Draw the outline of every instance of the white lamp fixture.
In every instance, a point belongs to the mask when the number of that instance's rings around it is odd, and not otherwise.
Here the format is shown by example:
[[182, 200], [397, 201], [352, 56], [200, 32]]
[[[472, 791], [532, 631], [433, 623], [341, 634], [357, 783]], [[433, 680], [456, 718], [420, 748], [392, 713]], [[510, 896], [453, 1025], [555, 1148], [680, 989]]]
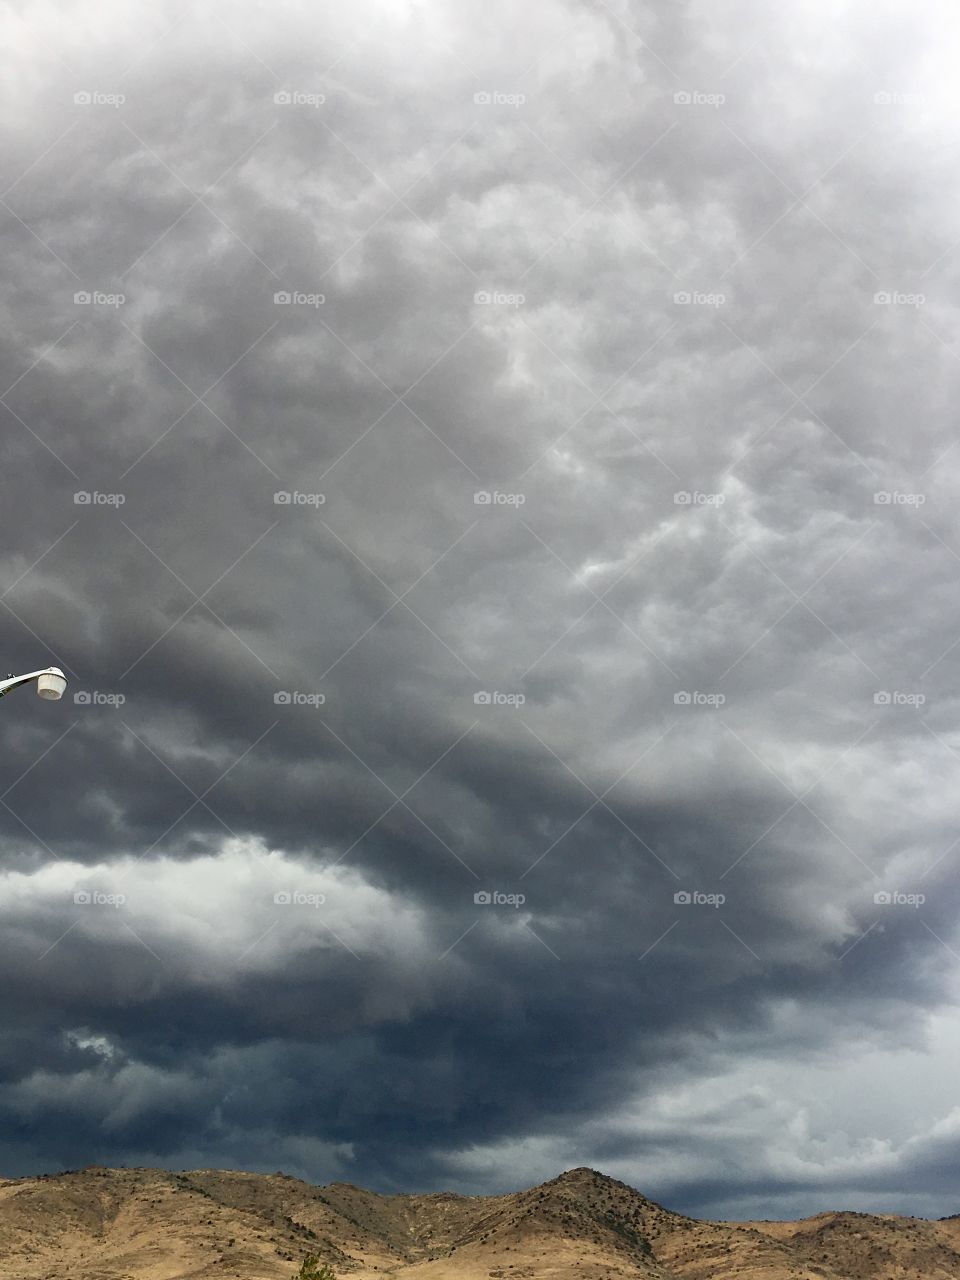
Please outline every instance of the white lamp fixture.
[[0, 681], [0, 698], [13, 689], [34, 680], [37, 684], [37, 692], [40, 697], [49, 700], [59, 700], [62, 696], [67, 684], [66, 678], [61, 670], [55, 667], [51, 667], [19, 676], [9, 676], [4, 680]]

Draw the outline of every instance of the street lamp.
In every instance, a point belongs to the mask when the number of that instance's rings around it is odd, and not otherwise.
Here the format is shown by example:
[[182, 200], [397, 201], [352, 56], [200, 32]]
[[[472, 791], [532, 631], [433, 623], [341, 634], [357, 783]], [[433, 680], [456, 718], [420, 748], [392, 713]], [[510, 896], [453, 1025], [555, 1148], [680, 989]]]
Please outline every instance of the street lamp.
[[37, 692], [40, 697], [49, 700], [60, 700], [68, 682], [61, 669], [54, 667], [43, 669], [19, 676], [11, 676], [0, 682], [0, 697], [4, 696], [13, 689], [34, 680], [37, 682]]

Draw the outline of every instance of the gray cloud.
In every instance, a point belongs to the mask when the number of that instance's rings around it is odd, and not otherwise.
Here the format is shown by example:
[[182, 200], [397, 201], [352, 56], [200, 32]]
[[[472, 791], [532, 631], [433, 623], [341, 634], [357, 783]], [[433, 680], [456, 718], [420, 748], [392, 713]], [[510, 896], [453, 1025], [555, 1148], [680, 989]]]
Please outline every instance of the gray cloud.
[[[945, 1085], [956, 967], [956, 765], [955, 311], [951, 13], [930, 3], [905, 24], [852, 2], [826, 30], [815, 11], [627, 5], [401, 9], [369, 3], [339, 15], [288, 4], [269, 24], [248, 8], [201, 17], [97, 12], [89, 28], [27, 9], [10, 34], [24, 74], [6, 89], [2, 383], [5, 450], [0, 604], [11, 671], [57, 661], [72, 679], [60, 708], [16, 692], [3, 706], [3, 1058], [4, 1171], [12, 1174], [86, 1163], [234, 1164], [396, 1188], [503, 1189], [591, 1162], [682, 1209], [748, 1217], [842, 1205], [948, 1214], [957, 1129]], [[927, 1080], [924, 1105], [902, 1106], [908, 1055]], [[475, 902], [478, 891], [525, 898], [519, 905]], [[323, 895], [323, 904], [274, 902], [284, 892]], [[854, 1090], [844, 1072], [852, 1056], [868, 1086]]]

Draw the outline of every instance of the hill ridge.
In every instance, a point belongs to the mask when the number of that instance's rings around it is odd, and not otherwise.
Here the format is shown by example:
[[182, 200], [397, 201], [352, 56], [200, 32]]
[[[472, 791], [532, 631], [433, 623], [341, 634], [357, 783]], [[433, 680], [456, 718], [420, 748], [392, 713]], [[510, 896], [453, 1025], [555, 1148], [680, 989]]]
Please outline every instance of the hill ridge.
[[449, 1191], [383, 1194], [343, 1181], [318, 1186], [284, 1173], [263, 1174], [240, 1170], [120, 1168], [91, 1164], [80, 1169], [0, 1181], [0, 1280], [292, 1280], [304, 1255], [316, 1253], [344, 1280], [658, 1280], [957, 1280], [960, 1275], [960, 1214], [934, 1221], [852, 1211], [826, 1212], [796, 1221], [713, 1222], [677, 1214], [599, 1170], [580, 1165], [538, 1185], [497, 1195], [469, 1196]]

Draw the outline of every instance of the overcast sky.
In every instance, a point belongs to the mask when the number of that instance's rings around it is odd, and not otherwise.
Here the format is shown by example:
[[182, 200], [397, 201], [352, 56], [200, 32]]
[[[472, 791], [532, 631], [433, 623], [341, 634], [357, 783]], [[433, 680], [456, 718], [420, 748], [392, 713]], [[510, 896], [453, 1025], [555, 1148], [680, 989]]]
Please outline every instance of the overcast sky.
[[959, 16], [953, 4], [713, 2], [360, 0], [344, 5], [24, 5], [4, 19], [0, 519], [0, 613], [6, 674], [57, 663], [71, 680], [59, 705], [18, 690], [1, 704], [0, 1172], [16, 1176], [89, 1163], [242, 1167], [397, 1190], [505, 1191], [587, 1163], [680, 1210], [715, 1217], [787, 1216], [838, 1208], [958, 1213], [960, 984], [958, 785], [960, 253]]

